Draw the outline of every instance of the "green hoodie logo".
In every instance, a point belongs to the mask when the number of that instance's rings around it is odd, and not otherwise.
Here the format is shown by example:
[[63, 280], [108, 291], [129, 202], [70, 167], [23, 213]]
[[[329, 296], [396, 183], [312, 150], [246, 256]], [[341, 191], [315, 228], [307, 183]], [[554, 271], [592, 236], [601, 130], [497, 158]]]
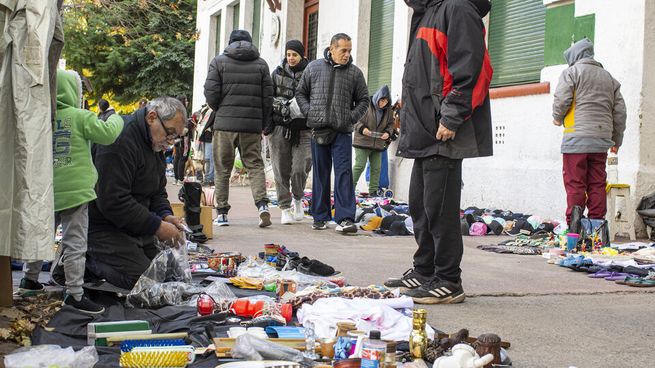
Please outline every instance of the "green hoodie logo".
[[63, 121], [61, 120], [56, 120], [53, 135], [53, 149], [54, 167], [57, 168], [71, 166], [72, 164], [72, 158], [70, 157], [71, 147], [71, 121], [69, 117]]

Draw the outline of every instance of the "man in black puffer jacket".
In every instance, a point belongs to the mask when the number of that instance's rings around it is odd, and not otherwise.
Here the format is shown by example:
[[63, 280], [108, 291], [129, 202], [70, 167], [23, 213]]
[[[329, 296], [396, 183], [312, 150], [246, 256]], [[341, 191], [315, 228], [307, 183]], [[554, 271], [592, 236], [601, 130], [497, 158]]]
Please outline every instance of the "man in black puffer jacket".
[[327, 229], [327, 221], [331, 220], [330, 186], [332, 161], [335, 169], [335, 188], [334, 192], [336, 231], [343, 233], [355, 233], [357, 229], [353, 222], [355, 217], [355, 199], [352, 169], [352, 138], [353, 126], [367, 111], [369, 102], [366, 82], [360, 69], [351, 63], [352, 42], [348, 35], [340, 33], [332, 37], [330, 45], [324, 52], [324, 59], [311, 62], [305, 69], [296, 93], [296, 99], [301, 110], [307, 117], [307, 126], [313, 129], [312, 151], [313, 183], [312, 214], [314, 218], [313, 228], [317, 230]]
[[253, 45], [251, 35], [246, 30], [235, 30], [230, 35], [229, 44], [222, 54], [215, 57], [211, 62], [204, 88], [206, 100], [211, 109], [216, 112], [213, 127], [214, 153], [217, 219], [216, 224], [220, 226], [228, 225], [227, 214], [230, 208], [228, 201], [229, 195], [229, 182], [235, 159], [235, 148], [238, 148], [243, 165], [247, 169], [254, 201], [259, 211], [260, 227], [271, 226], [265, 182], [264, 165], [261, 154], [261, 135], [264, 130], [264, 125], [271, 121], [273, 90], [268, 65], [259, 55], [257, 48]]

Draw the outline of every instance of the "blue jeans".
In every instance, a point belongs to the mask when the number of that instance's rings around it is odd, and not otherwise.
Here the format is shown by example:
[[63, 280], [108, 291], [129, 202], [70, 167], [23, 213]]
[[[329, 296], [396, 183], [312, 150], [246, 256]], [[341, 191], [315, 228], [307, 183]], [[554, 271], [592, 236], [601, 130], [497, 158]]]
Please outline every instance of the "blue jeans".
[[356, 207], [352, 169], [352, 133], [337, 133], [333, 142], [328, 145], [319, 145], [312, 139], [312, 161], [313, 167], [312, 208], [311, 208], [314, 221], [328, 221], [332, 220], [331, 209], [331, 176], [332, 166], [334, 163], [335, 183], [334, 193], [335, 211], [334, 219], [338, 223], [346, 219], [354, 221], [355, 217]]
[[214, 169], [212, 149], [213, 149], [211, 142], [207, 142], [203, 144], [204, 148], [203, 149], [204, 153], [205, 167], [205, 177], [203, 181], [213, 183], [214, 181]]

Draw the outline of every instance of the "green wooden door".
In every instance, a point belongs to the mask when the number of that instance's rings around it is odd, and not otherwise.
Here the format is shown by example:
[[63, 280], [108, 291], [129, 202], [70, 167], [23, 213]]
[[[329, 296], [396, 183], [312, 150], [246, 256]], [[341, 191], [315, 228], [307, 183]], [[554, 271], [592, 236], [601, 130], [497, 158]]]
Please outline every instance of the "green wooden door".
[[216, 15], [216, 23], [215, 44], [215, 53], [216, 55], [221, 53], [222, 52], [221, 47], [221, 27], [222, 19], [221, 14], [217, 14], [219, 15]]
[[544, 43], [546, 11], [542, 0], [493, 0], [493, 6], [490, 12], [488, 46], [492, 64], [494, 68], [494, 74], [492, 82], [492, 87], [531, 83], [540, 81], [540, 73], [544, 65]]
[[239, 24], [240, 8], [240, 4], [238, 3], [233, 6], [233, 30], [235, 30], [239, 29]]
[[383, 85], [390, 85], [392, 72], [393, 46], [394, 6], [394, 0], [372, 0], [371, 8], [369, 50], [368, 73], [368, 84], [369, 94], [372, 95]]
[[258, 48], [260, 48], [260, 33], [261, 11], [261, 0], [253, 0], [253, 15], [252, 30], [252, 34], [253, 44]]

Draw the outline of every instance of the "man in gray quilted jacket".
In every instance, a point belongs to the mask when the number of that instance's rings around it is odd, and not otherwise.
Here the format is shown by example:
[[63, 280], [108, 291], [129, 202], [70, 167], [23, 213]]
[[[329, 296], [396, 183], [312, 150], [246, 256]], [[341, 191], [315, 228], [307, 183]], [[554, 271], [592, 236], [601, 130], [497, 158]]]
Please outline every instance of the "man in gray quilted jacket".
[[553, 123], [558, 126], [564, 125], [564, 129], [561, 150], [563, 157], [563, 176], [567, 199], [566, 221], [570, 225], [572, 209], [575, 205], [588, 209], [587, 217], [591, 219], [604, 219], [607, 209], [605, 189], [606, 177], [605, 167], [608, 149], [616, 154], [622, 143], [626, 122], [626, 106], [620, 91], [620, 83], [613, 78], [594, 57], [593, 43], [586, 38], [577, 42], [563, 53], [570, 67], [562, 72], [554, 95], [553, 112]]
[[329, 47], [324, 50], [324, 59], [315, 60], [308, 65], [304, 72], [296, 92], [296, 100], [301, 110], [307, 117], [307, 126], [312, 129], [312, 161], [313, 167], [312, 202], [311, 209], [314, 220], [313, 229], [322, 230], [327, 228], [327, 222], [332, 220], [331, 209], [331, 190], [330, 186], [332, 166], [334, 162], [335, 178], [334, 196], [336, 231], [344, 234], [357, 232], [357, 228], [354, 224], [355, 212], [355, 199], [352, 169], [352, 138], [353, 126], [367, 111], [369, 102], [366, 82], [360, 69], [352, 63], [352, 40], [347, 34], [339, 33], [332, 37]]

